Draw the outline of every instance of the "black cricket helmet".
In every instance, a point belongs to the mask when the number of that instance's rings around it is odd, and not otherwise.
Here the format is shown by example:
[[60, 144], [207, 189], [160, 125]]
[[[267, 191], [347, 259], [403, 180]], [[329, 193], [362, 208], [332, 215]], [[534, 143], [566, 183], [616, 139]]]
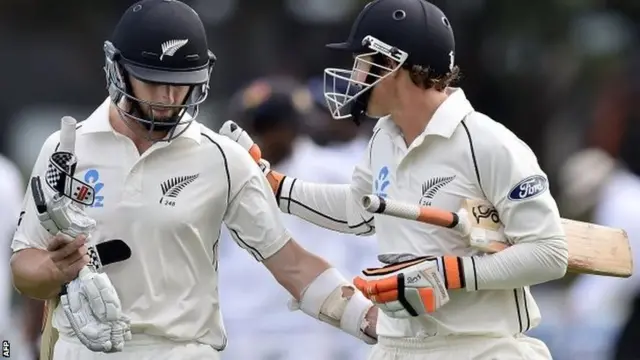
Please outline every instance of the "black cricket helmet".
[[[366, 115], [366, 110], [372, 88], [387, 76], [402, 68], [409, 69], [416, 64], [429, 69], [434, 76], [444, 75], [454, 70], [455, 60], [455, 41], [453, 31], [445, 14], [436, 6], [424, 0], [374, 0], [366, 5], [356, 19], [346, 42], [326, 45], [330, 48], [354, 53], [354, 63], [352, 69], [328, 68], [324, 70], [325, 82], [324, 95], [331, 114], [336, 119], [353, 118], [357, 123], [359, 117]], [[341, 90], [338, 84], [343, 81], [348, 81], [347, 89]]]
[[[135, 121], [143, 125], [148, 131], [149, 139], [153, 131], [165, 131], [169, 134], [163, 140], [168, 141], [179, 136], [191, 125], [198, 113], [199, 107], [208, 96], [210, 76], [216, 60], [215, 55], [209, 50], [204, 26], [198, 15], [191, 7], [177, 0], [142, 0], [130, 6], [122, 16], [113, 33], [110, 41], [103, 43], [106, 57], [105, 71], [108, 91], [111, 99], [125, 121]], [[189, 91], [182, 104], [172, 105], [150, 102], [139, 99], [133, 92], [127, 74], [143, 82], [166, 85], [189, 86]], [[141, 110], [141, 106], [175, 110], [169, 119], [155, 119], [152, 111], [145, 115]]]

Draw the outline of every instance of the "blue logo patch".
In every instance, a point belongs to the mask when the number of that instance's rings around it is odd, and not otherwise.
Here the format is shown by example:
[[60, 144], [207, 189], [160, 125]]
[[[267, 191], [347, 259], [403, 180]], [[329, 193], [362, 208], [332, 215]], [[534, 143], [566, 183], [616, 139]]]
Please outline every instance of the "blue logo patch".
[[99, 194], [102, 189], [104, 185], [100, 180], [100, 175], [97, 169], [89, 169], [86, 173], [84, 177], [84, 181], [93, 187], [95, 192], [95, 200], [91, 207], [103, 207], [104, 196], [100, 195]]
[[548, 184], [547, 180], [544, 176], [538, 175], [534, 175], [524, 179], [514, 186], [510, 192], [508, 196], [509, 199], [515, 201], [522, 200], [535, 197], [539, 195], [548, 189]]
[[385, 199], [387, 196], [386, 188], [390, 185], [390, 181], [388, 179], [389, 174], [389, 170], [387, 166], [383, 166], [380, 170], [376, 179], [374, 182], [374, 188], [375, 194]]

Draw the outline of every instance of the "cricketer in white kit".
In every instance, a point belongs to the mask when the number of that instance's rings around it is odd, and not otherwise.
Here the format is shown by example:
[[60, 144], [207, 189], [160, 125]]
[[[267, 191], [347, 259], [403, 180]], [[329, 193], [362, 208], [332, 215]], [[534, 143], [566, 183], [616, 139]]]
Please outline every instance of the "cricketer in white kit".
[[[349, 81], [352, 86], [344, 93], [328, 87], [325, 96], [335, 118], [339, 119], [362, 116], [371, 107], [388, 109], [390, 115], [379, 120], [363, 161], [354, 171], [351, 184], [342, 186], [308, 183], [269, 170], [267, 162], [260, 163], [275, 192], [281, 210], [336, 231], [365, 234], [375, 230], [381, 260], [387, 266], [363, 270], [363, 276], [353, 281], [381, 309], [378, 321], [379, 341], [370, 355], [370, 360], [465, 359], [483, 360], [500, 359], [552, 359], [548, 349], [541, 341], [523, 334], [540, 323], [541, 315], [529, 290], [530, 286], [562, 277], [567, 269], [568, 251], [556, 204], [549, 191], [547, 178], [529, 147], [503, 126], [474, 110], [461, 89], [449, 86], [456, 77], [453, 31], [445, 15], [435, 6], [423, 0], [377, 0], [366, 5], [353, 26], [348, 42], [329, 46], [353, 52], [355, 56], [353, 69], [326, 69], [325, 75]], [[505, 234], [513, 247], [492, 255], [477, 253], [456, 231], [407, 220], [368, 214], [361, 205], [361, 197], [372, 193], [394, 200], [457, 211], [464, 199], [487, 199], [495, 206], [498, 214], [477, 214], [481, 216], [499, 216], [505, 227]]]
[[[85, 242], [100, 243], [110, 239], [122, 239], [131, 249], [131, 257], [103, 269], [118, 295], [122, 313], [127, 316], [132, 337], [120, 348], [108, 352], [92, 351], [79, 335], [95, 335], [86, 326], [79, 329], [70, 328], [67, 314], [58, 306], [55, 310], [53, 324], [60, 334], [53, 353], [54, 360], [129, 359], [218, 359], [227, 342], [218, 296], [217, 251], [222, 223], [226, 225], [236, 243], [267, 268], [273, 276], [293, 297], [291, 306], [370, 344], [376, 343], [375, 325], [377, 313], [371, 302], [324, 260], [306, 251], [292, 239], [282, 224], [269, 184], [243, 148], [195, 121], [199, 106], [207, 96], [209, 79], [215, 60], [208, 48], [203, 24], [193, 9], [178, 1], [144, 0], [131, 6], [123, 15], [110, 41], [105, 42], [107, 82], [110, 96], [86, 120], [78, 124], [74, 151], [78, 160], [73, 176], [92, 186], [96, 198], [89, 208], [75, 210], [77, 215], [89, 216], [97, 222], [93, 232], [68, 240], [59, 235], [53, 238], [44, 228], [37, 214], [36, 202], [29, 188], [23, 206], [24, 216], [13, 240], [12, 273], [16, 288], [27, 296], [44, 299], [55, 298], [63, 285], [77, 278], [79, 270], [89, 262]], [[55, 132], [45, 142], [33, 170], [33, 176], [46, 177], [47, 161], [61, 143], [60, 132]], [[98, 314], [85, 311], [90, 326], [100, 320]], [[247, 293], [252, 291], [250, 277], [246, 282]], [[70, 300], [74, 290], [66, 287]]]

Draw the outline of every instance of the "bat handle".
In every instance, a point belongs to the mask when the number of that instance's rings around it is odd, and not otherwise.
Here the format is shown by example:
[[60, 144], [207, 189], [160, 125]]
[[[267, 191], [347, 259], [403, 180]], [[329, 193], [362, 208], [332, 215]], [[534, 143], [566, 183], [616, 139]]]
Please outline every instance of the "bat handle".
[[361, 200], [363, 208], [369, 212], [387, 215], [421, 222], [443, 227], [451, 228], [455, 228], [465, 235], [469, 230], [469, 225], [464, 221], [467, 219], [461, 219], [457, 213], [431, 207], [415, 205], [384, 198], [378, 195], [366, 195]]
[[77, 121], [72, 117], [68, 116], [64, 116], [61, 120], [60, 140], [59, 151], [74, 153], [75, 148], [76, 136], [76, 127]]

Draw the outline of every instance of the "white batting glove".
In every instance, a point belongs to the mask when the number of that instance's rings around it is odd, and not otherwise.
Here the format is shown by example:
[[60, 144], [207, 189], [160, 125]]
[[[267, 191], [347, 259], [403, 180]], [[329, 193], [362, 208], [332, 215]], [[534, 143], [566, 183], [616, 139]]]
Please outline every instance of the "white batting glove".
[[123, 351], [124, 343], [132, 339], [132, 335], [130, 329], [130, 319], [126, 315], [122, 314], [119, 319], [111, 323], [111, 342], [115, 351]]
[[61, 295], [61, 302], [64, 312], [79, 340], [89, 349], [96, 352], [115, 352], [123, 350], [125, 340], [129, 340], [131, 336], [128, 326], [129, 319], [123, 315], [119, 298], [114, 288], [106, 274], [93, 272], [86, 268], [81, 271], [79, 276], [67, 285], [66, 294]]
[[257, 144], [253, 140], [246, 131], [233, 121], [229, 120], [223, 124], [218, 133], [229, 138], [237, 143], [247, 150], [251, 156], [258, 165], [267, 179], [271, 187], [274, 194], [278, 194], [278, 190], [285, 177], [286, 176], [271, 169], [270, 163], [266, 160], [262, 158], [261, 151]]
[[46, 202], [46, 211], [42, 213], [38, 213], [38, 217], [42, 225], [50, 234], [55, 235], [62, 233], [68, 236], [72, 239], [82, 234], [91, 234], [95, 229], [96, 225], [96, 221], [88, 216], [81, 207], [66, 197], [55, 195]]
[[380, 309], [389, 316], [393, 318], [407, 318], [419, 316], [435, 312], [449, 301], [448, 289], [459, 289], [464, 287], [464, 277], [460, 274], [459, 257], [413, 257], [409, 260], [397, 262], [388, 266], [363, 270], [364, 277], [355, 277], [354, 282], [355, 286]]
[[[100, 321], [100, 317], [93, 313], [90, 303], [91, 301], [95, 302], [95, 297], [90, 300], [89, 296], [95, 296], [95, 294], [88, 295], [89, 292], [100, 291], [91, 284], [91, 281], [87, 275], [84, 279], [80, 276], [69, 283], [66, 287], [66, 294], [62, 295], [60, 300], [65, 315], [69, 321], [71, 327], [81, 343], [94, 352], [109, 352], [113, 347], [111, 340], [111, 327], [109, 323]], [[86, 289], [93, 287], [92, 291]]]
[[[130, 340], [129, 320], [122, 312], [121, 303], [116, 291], [106, 274], [102, 273], [97, 273], [93, 267], [85, 266], [80, 272], [78, 277], [65, 286], [65, 292], [60, 299], [65, 315], [79, 340], [89, 349], [96, 352], [113, 352], [122, 351], [126, 340]], [[34, 199], [38, 213], [38, 217], [43, 227], [52, 235], [63, 234], [71, 240], [81, 234], [86, 234], [89, 239], [97, 223], [85, 213], [84, 206], [73, 201], [67, 197], [58, 194], [52, 195], [46, 195], [38, 178], [34, 178], [31, 183]]]

